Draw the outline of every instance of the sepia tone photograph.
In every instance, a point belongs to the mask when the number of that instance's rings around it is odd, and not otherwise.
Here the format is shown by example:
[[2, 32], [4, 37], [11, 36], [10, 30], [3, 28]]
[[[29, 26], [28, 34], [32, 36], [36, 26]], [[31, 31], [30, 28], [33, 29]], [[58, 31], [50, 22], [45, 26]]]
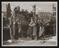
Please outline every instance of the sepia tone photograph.
[[58, 34], [57, 27], [57, 2], [1, 2], [1, 6], [3, 6], [1, 8], [2, 24], [1, 37], [2, 35], [1, 39], [2, 38], [1, 40], [2, 44], [1, 42], [2, 46], [57, 46], [57, 32]]

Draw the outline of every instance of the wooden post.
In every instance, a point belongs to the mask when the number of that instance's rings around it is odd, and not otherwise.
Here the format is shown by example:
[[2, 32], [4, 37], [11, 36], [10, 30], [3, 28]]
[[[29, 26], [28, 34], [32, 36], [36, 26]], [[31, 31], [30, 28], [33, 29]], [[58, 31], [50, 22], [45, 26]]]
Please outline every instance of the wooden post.
[[11, 24], [11, 18], [12, 17], [8, 18], [9, 20], [10, 25], [9, 23], [10, 33], [10, 35], [11, 41], [13, 37], [12, 36], [11, 26], [10, 28]]

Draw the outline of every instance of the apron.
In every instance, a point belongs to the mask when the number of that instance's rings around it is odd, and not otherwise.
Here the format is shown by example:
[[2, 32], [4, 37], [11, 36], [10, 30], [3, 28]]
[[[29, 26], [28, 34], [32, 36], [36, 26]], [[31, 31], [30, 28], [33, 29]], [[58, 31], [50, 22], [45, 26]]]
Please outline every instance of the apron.
[[44, 31], [44, 27], [41, 27], [40, 25], [39, 32], [39, 38], [43, 33]]

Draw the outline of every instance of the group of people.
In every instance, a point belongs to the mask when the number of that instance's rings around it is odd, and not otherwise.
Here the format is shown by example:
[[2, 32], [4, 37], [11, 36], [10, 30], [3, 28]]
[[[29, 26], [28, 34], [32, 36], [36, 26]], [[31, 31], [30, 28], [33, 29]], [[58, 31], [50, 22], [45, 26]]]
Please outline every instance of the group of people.
[[[27, 38], [28, 37], [32, 39], [37, 39], [37, 40], [42, 38], [43, 37], [47, 35], [49, 36], [54, 34], [54, 32], [53, 28], [54, 28], [53, 24], [54, 24], [52, 20], [52, 18], [49, 22], [45, 23], [44, 22], [43, 20], [39, 20], [38, 18], [36, 19], [32, 17], [31, 18], [30, 22], [29, 22], [26, 20], [21, 21], [21, 24], [18, 24], [16, 21], [15, 26], [15, 33], [14, 37], [13, 35], [14, 39], [23, 38]], [[20, 25], [20, 26], [19, 27], [19, 25]]]
[[[53, 27], [53, 23], [52, 20], [51, 20], [45, 24], [44, 25], [43, 20], [39, 21], [41, 20], [36, 20], [32, 18], [34, 17], [31, 17], [31, 21], [29, 22], [26, 21], [28, 20], [23, 20], [23, 24], [22, 22], [20, 26], [21, 30], [19, 31], [18, 32], [19, 28], [16, 27], [16, 31], [15, 29], [16, 33], [15, 31], [15, 37], [17, 38], [21, 37], [19, 38], [24, 38], [31, 37], [29, 38], [33, 39], [37, 38], [37, 40], [43, 37], [44, 36], [49, 35], [53, 35], [54, 34], [53, 29], [54, 25]], [[18, 25], [18, 27], [19, 27], [19, 26]]]

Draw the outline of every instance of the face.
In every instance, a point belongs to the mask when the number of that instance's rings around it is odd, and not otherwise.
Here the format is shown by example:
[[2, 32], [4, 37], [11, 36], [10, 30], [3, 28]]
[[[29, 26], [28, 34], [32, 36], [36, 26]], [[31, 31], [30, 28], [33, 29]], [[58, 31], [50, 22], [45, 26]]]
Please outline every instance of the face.
[[49, 25], [49, 23], [46, 24]]

